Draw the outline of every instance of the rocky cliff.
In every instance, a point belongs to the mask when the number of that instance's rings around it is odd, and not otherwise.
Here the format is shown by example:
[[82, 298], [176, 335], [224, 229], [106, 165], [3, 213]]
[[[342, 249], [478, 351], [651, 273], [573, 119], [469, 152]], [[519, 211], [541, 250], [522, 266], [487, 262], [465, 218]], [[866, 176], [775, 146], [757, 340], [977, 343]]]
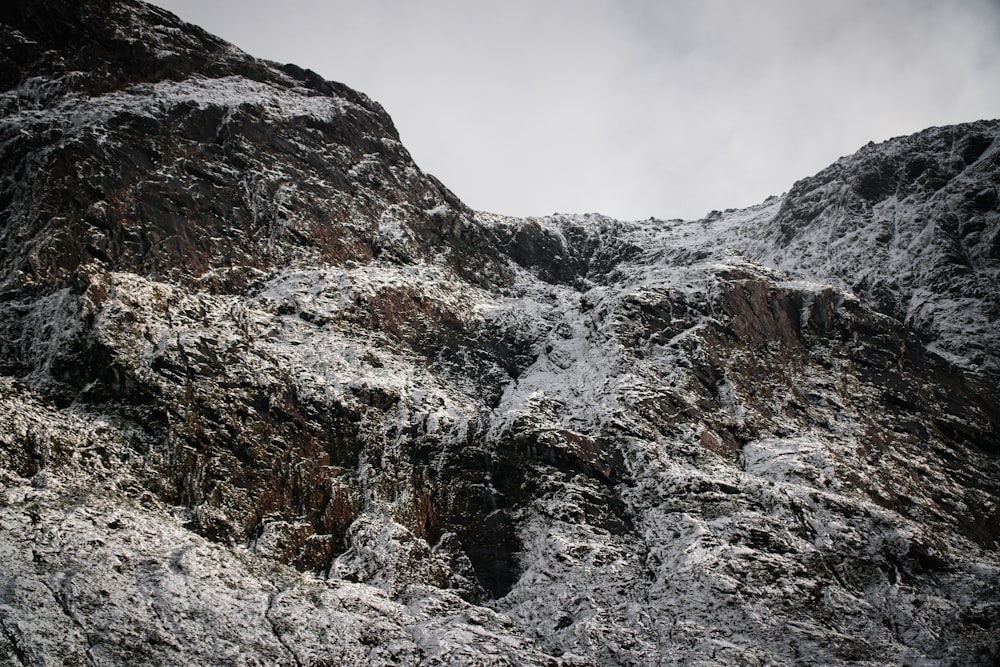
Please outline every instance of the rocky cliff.
[[368, 97], [295, 66], [259, 61], [161, 10], [132, 0], [15, 0], [0, 7], [0, 648], [0, 662], [13, 665], [323, 665], [994, 664], [1000, 657], [1000, 291], [1000, 121], [970, 123], [871, 145], [755, 208], [712, 213], [703, 220], [618, 221], [594, 215], [517, 219], [472, 211], [411, 161], [385, 111]]

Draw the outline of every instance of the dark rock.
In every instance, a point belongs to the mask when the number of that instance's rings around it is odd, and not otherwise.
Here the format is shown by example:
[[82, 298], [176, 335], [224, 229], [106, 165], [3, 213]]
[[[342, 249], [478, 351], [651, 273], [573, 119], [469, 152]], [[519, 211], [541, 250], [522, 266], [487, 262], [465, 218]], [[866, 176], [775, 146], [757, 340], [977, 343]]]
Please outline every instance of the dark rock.
[[997, 121], [941, 128], [867, 147], [793, 186], [789, 194], [744, 211], [713, 211], [704, 220], [621, 222], [593, 214], [517, 219], [475, 212], [412, 162], [386, 112], [366, 96], [300, 67], [257, 60], [165, 12], [132, 0], [16, 2], [0, 7], [0, 552], [0, 655], [22, 663], [215, 664], [239, 654], [262, 664], [641, 664], [710, 660], [717, 664], [907, 662], [990, 664], [996, 656], [1000, 426], [997, 270], [999, 253]]

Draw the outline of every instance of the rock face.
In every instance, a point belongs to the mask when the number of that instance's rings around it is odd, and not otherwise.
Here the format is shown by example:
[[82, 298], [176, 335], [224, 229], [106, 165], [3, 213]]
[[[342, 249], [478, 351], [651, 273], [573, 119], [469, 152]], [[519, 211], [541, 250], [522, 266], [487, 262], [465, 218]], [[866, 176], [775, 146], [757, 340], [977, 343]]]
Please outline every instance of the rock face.
[[977, 122], [871, 145], [759, 206], [691, 221], [622, 222], [595, 215], [519, 219], [474, 212], [412, 162], [385, 112], [366, 96], [296, 67], [260, 61], [154, 7], [131, 1], [13, 1], [0, 8], [0, 655], [3, 664], [318, 665], [995, 664], [1000, 658], [1000, 345], [1000, 121]]

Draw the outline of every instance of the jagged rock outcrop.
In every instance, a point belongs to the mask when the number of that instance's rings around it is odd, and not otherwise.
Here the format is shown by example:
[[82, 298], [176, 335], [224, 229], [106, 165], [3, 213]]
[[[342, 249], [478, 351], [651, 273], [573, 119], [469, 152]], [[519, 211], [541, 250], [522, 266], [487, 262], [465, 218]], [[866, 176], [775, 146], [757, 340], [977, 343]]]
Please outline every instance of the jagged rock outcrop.
[[595, 215], [521, 219], [474, 212], [412, 162], [385, 112], [366, 96], [297, 67], [259, 61], [156, 8], [132, 0], [16, 2], [0, 7], [0, 563], [0, 660], [7, 664], [562, 664], [993, 664], [1000, 656], [1000, 401], [997, 397], [1000, 121], [941, 128], [867, 147], [755, 208], [712, 213], [705, 220], [622, 222]]
[[774, 216], [760, 220], [761, 226], [750, 234], [746, 228], [719, 235], [748, 256], [798, 275], [835, 284], [861, 297], [867, 305], [898, 320], [930, 343], [935, 351], [961, 367], [990, 377], [991, 385], [1000, 381], [1000, 329], [996, 325], [1000, 307], [1000, 208], [997, 200], [1000, 166], [996, 151], [996, 121], [982, 121], [955, 127], [935, 128], [878, 145], [872, 144], [793, 186]]

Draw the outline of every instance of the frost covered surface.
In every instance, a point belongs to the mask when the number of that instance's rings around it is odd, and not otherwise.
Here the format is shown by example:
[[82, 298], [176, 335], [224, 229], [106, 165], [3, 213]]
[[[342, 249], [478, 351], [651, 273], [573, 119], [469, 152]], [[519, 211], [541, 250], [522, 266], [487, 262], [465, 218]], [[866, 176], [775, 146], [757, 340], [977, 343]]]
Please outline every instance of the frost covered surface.
[[[511, 420], [518, 410], [550, 426], [601, 434], [622, 449], [625, 484], [616, 488], [630, 525], [595, 518], [592, 503], [606, 495], [597, 483], [570, 482], [526, 512], [523, 576], [501, 603], [544, 643], [595, 656], [600, 664], [642, 664], [676, 660], [702, 664], [823, 664], [894, 661], [989, 662], [997, 649], [986, 633], [952, 634], [945, 628], [982, 613], [996, 614], [997, 542], [972, 531], [964, 537], [929, 525], [982, 523], [996, 516], [996, 485], [972, 483], [956, 466], [996, 471], [995, 407], [959, 409], [981, 419], [950, 464], [928, 450], [929, 433], [910, 408], [901, 429], [889, 404], [911, 401], [919, 392], [911, 373], [953, 376], [954, 370], [933, 352], [915, 369], [903, 350], [912, 344], [900, 322], [866, 309], [854, 294], [754, 264], [728, 245], [775, 215], [782, 200], [707, 221], [618, 224], [621, 237], [641, 250], [577, 297], [563, 296], [563, 316], [538, 359], [505, 393], [500, 419]], [[985, 500], [981, 507], [941, 501], [939, 495]], [[587, 218], [561, 217], [546, 222], [557, 225], [592, 225]], [[592, 234], [607, 233], [602, 220]], [[848, 331], [835, 330], [854, 317]]]
[[596, 214], [520, 219], [473, 212], [410, 160], [382, 109], [362, 95], [298, 69], [255, 60], [159, 10], [131, 2], [49, 3], [45, 22], [29, 2], [1, 10], [7, 61], [23, 73], [0, 92], [3, 226], [0, 240], [0, 661], [4, 664], [570, 665], [995, 664], [1000, 655], [1000, 503], [997, 377], [998, 122], [939, 128], [862, 150], [754, 208], [713, 213], [701, 220], [616, 221]]
[[[52, 410], [28, 398], [25, 391], [4, 380], [0, 392], [4, 444], [16, 437], [29, 440], [54, 459], [70, 458], [55, 471], [43, 470], [26, 480], [4, 468], [0, 512], [2, 572], [0, 655], [8, 664], [234, 664], [257, 665], [344, 664], [551, 664], [530, 640], [523, 638], [508, 619], [439, 588], [419, 584], [410, 575], [390, 594], [382, 587], [303, 575], [274, 561], [257, 557], [245, 548], [229, 548], [207, 541], [184, 526], [182, 510], [164, 506], [125, 473], [138, 454], [129, 448], [130, 429], [85, 412]], [[395, 542], [380, 546], [384, 558]]]

